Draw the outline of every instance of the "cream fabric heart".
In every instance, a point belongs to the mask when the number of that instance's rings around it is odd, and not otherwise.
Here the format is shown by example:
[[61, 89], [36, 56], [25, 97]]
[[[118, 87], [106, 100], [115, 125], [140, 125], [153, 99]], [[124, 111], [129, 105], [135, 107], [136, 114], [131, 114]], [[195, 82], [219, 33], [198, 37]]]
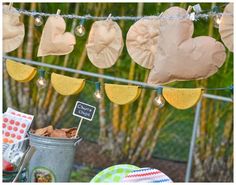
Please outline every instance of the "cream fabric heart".
[[22, 44], [24, 37], [25, 33], [24, 24], [19, 21], [20, 14], [16, 11], [16, 9], [12, 7], [10, 9], [8, 5], [3, 5], [3, 51], [7, 53], [12, 51], [16, 49]]
[[115, 22], [111, 20], [105, 20], [103, 21], [98, 21], [94, 22], [91, 28], [89, 35], [88, 42], [86, 46], [87, 52], [88, 57], [93, 64], [94, 65], [99, 68], [108, 68], [115, 64], [122, 51], [124, 45], [122, 37], [122, 32], [118, 24]]
[[159, 32], [159, 21], [158, 17], [152, 16], [150, 17], [141, 19], [131, 26], [127, 34], [126, 43], [127, 49], [129, 54], [134, 61], [140, 65], [149, 69], [153, 68], [154, 63], [156, 56], [157, 52], [158, 53], [157, 49], [157, 45]]
[[221, 36], [221, 38], [227, 48], [232, 52], [233, 52], [233, 48], [234, 42], [233, 43], [234, 35], [233, 31], [234, 25], [234, 18], [232, 14], [234, 13], [233, 8], [233, 3], [229, 3], [225, 8], [223, 13], [219, 27], [219, 32]]
[[[217, 72], [219, 68], [223, 65], [226, 57], [225, 49], [223, 45], [211, 37], [207, 36], [201, 36], [192, 38], [194, 27], [192, 21], [188, 19], [175, 20], [161, 19], [160, 22], [160, 29], [159, 27], [160, 34], [158, 38], [157, 49], [157, 56], [154, 65], [154, 67], [151, 71], [148, 79], [148, 83], [153, 84], [162, 84], [177, 81], [195, 80], [207, 78]], [[163, 13], [163, 17], [179, 16], [183, 17], [187, 15], [187, 11], [181, 8], [177, 7], [172, 7], [168, 9]]]
[[65, 55], [70, 53], [73, 51], [76, 41], [75, 37], [72, 33], [68, 32], [65, 32], [66, 28], [66, 24], [64, 20], [61, 16], [57, 15], [58, 16], [51, 16], [48, 18], [43, 30], [41, 38], [37, 56], [59, 55]]

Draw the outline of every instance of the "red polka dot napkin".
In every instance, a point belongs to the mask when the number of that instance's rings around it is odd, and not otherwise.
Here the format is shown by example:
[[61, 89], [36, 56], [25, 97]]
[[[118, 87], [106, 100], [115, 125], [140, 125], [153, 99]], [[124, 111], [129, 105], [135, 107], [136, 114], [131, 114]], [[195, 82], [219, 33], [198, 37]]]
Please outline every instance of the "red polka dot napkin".
[[14, 143], [23, 139], [24, 139], [27, 133], [28, 129], [29, 129], [34, 117], [33, 115], [26, 114], [15, 110], [11, 108], [8, 108], [6, 112], [3, 115], [2, 129], [3, 133], [3, 143], [10, 143], [8, 144]]

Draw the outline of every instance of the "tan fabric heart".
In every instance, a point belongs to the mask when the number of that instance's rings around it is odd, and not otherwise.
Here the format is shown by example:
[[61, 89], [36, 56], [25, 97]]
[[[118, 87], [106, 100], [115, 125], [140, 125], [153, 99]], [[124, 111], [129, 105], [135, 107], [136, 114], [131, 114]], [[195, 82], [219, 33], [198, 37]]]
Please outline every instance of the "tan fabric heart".
[[10, 9], [8, 5], [3, 5], [3, 51], [7, 53], [12, 51], [16, 49], [22, 44], [24, 37], [25, 33], [24, 24], [19, 21], [20, 14], [16, 11], [16, 9], [12, 7]]
[[127, 34], [126, 44], [128, 52], [131, 57], [135, 62], [144, 67], [149, 69], [153, 68], [153, 67], [157, 52], [157, 44], [159, 32], [159, 21], [158, 17], [150, 16], [152, 17], [141, 19], [131, 26]]
[[62, 17], [58, 15], [59, 16], [51, 16], [48, 18], [43, 30], [39, 47], [37, 56], [59, 55], [65, 55], [70, 53], [73, 51], [76, 40], [74, 35], [73, 34], [69, 32], [65, 32], [66, 28], [66, 24], [63, 18]]
[[[226, 57], [225, 49], [223, 44], [208, 36], [202, 36], [191, 38], [194, 30], [193, 24], [191, 20], [187, 19], [176, 20], [161, 19], [160, 22], [160, 29], [159, 27], [160, 34], [158, 38], [157, 49], [157, 55], [154, 67], [151, 71], [148, 79], [148, 83], [153, 84], [162, 84], [177, 81], [195, 80], [204, 79], [212, 75], [217, 72], [219, 68], [223, 65]], [[164, 17], [179, 16], [183, 17], [187, 15], [187, 11], [181, 8], [177, 7], [173, 7], [166, 10], [163, 14]]]
[[233, 15], [229, 15], [234, 13], [233, 8], [233, 3], [229, 3], [225, 8], [223, 13], [219, 27], [219, 32], [221, 36], [221, 38], [227, 48], [232, 52], [233, 52], [233, 41], [234, 37], [233, 30], [234, 26], [233, 24], [234, 20]]
[[115, 64], [122, 51], [124, 45], [122, 37], [122, 32], [118, 24], [115, 22], [111, 20], [105, 20], [103, 21], [98, 21], [94, 22], [91, 28], [89, 35], [88, 42], [86, 46], [87, 52], [88, 57], [93, 64], [94, 65], [99, 68], [108, 68]]

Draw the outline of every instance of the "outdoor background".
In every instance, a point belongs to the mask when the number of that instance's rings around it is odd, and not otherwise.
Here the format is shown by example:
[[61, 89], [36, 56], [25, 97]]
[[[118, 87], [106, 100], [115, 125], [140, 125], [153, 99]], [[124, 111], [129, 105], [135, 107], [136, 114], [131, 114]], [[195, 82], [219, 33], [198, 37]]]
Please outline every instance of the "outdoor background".
[[[37, 128], [43, 127], [51, 124], [57, 128], [66, 127], [76, 127], [80, 120], [72, 115], [76, 99], [98, 107], [93, 122], [84, 121], [80, 131], [83, 141], [78, 147], [71, 181], [89, 181], [99, 171], [108, 166], [121, 163], [134, 164], [141, 167], [154, 167], [164, 172], [174, 181], [184, 181], [193, 124], [195, 107], [187, 110], [178, 110], [166, 104], [162, 110], [157, 108], [151, 103], [155, 96], [155, 91], [149, 90], [143, 90], [139, 99], [133, 105], [119, 106], [112, 104], [105, 95], [103, 100], [99, 103], [94, 100], [93, 95], [95, 88], [95, 83], [98, 79], [101, 83], [108, 82], [101, 79], [89, 78], [85, 76], [78, 76], [91, 81], [87, 83], [83, 91], [77, 96], [64, 97], [56, 93], [49, 82], [46, 89], [39, 90], [36, 85], [37, 77], [29, 83], [19, 83], [11, 79], [4, 69], [3, 90], [3, 100], [4, 112], [9, 106], [25, 113], [34, 114], [35, 118], [32, 127]], [[233, 105], [229, 103], [203, 99], [200, 123], [194, 157], [191, 181], [222, 181], [233, 181]], [[8, 55], [15, 56], [67, 67], [134, 80], [146, 81], [149, 71], [134, 63], [129, 56], [125, 47], [117, 63], [109, 69], [98, 69], [92, 65], [87, 56], [85, 46], [93, 20], [85, 21], [86, 34], [82, 37], [76, 37], [77, 41], [74, 51], [66, 56], [58, 56], [36, 57], [43, 26], [38, 27], [34, 26], [34, 18], [22, 15], [21, 18], [25, 25], [26, 34], [22, 46]], [[57, 9], [61, 9], [61, 14], [67, 14], [107, 16], [111, 13], [116, 16], [156, 15], [170, 7], [177, 6], [187, 9], [189, 5], [194, 5], [194, 3], [75, 3], [14, 3], [14, 7], [29, 10], [35, 10], [50, 13], [56, 13]], [[180, 87], [226, 87], [233, 84], [233, 54], [226, 49], [227, 58], [225, 63], [216, 74], [206, 80], [170, 83], [169, 86]], [[194, 23], [195, 29], [193, 36], [209, 35], [220, 41], [220, 36], [212, 18], [207, 20], [200, 20]], [[127, 32], [134, 21], [117, 21], [122, 30], [124, 42]], [[202, 10], [209, 11], [216, 5], [223, 11], [225, 4], [219, 3], [201, 3]], [[65, 19], [67, 26], [66, 30], [73, 32], [75, 26], [79, 24], [79, 20]], [[77, 77], [78, 75], [44, 68], [46, 69], [46, 78], [50, 81], [50, 73], [54, 72]], [[231, 91], [209, 91], [208, 93], [229, 97], [233, 96]]]

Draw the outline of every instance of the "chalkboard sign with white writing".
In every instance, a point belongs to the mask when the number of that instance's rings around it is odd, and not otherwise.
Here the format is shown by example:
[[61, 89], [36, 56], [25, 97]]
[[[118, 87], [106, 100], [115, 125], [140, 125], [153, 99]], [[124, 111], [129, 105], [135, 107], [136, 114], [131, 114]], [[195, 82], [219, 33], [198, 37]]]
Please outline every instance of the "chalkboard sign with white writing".
[[79, 101], [77, 101], [74, 109], [73, 114], [75, 116], [80, 117], [87, 120], [92, 121], [93, 118], [96, 110], [96, 107], [90, 105]]

